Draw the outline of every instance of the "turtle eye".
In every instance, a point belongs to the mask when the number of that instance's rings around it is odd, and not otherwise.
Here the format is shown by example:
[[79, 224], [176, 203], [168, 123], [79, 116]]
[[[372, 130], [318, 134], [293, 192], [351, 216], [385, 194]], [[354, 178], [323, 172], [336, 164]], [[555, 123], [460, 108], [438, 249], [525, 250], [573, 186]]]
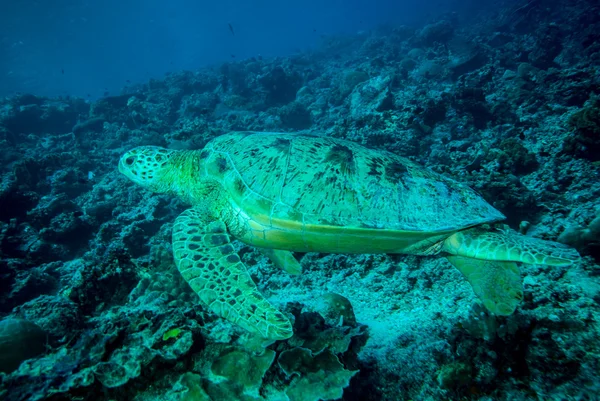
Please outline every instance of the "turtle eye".
[[125, 164], [127, 164], [129, 166], [133, 165], [133, 164], [135, 160], [136, 159], [132, 156], [129, 157], [125, 159]]

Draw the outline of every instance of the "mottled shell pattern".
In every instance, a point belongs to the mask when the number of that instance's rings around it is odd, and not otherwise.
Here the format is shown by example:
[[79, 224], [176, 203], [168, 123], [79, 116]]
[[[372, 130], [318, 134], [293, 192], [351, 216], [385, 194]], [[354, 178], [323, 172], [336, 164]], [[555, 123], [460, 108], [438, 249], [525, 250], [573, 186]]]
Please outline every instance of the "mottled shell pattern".
[[237, 132], [218, 137], [208, 143], [201, 154], [211, 174], [221, 182], [237, 206], [249, 215], [261, 214], [285, 220], [293, 220], [306, 224], [404, 231], [423, 231], [432, 232], [454, 230], [503, 219], [503, 215], [486, 202], [480, 195], [465, 185], [435, 173], [409, 160], [383, 150], [370, 149], [354, 142], [319, 136], [245, 132]]

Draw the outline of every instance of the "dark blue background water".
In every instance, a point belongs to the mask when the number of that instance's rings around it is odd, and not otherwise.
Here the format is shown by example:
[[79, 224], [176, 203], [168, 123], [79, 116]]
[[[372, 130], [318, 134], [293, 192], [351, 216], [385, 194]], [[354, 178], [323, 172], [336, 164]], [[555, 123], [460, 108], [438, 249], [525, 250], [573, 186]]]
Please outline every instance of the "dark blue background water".
[[[334, 35], [372, 29], [382, 24], [417, 26], [441, 13], [456, 11], [463, 20], [488, 1], [418, 0], [308, 0], [295, 2], [279, 0], [104, 0], [2, 1], [0, 7], [0, 97], [18, 91], [41, 95], [68, 95], [99, 97], [106, 91], [116, 94], [127, 81], [143, 82], [152, 77], [160, 77], [166, 72], [197, 68], [209, 64], [238, 59], [261, 55], [265, 57], [280, 56], [318, 46], [324, 35]], [[234, 27], [235, 35], [230, 32], [228, 22]]]

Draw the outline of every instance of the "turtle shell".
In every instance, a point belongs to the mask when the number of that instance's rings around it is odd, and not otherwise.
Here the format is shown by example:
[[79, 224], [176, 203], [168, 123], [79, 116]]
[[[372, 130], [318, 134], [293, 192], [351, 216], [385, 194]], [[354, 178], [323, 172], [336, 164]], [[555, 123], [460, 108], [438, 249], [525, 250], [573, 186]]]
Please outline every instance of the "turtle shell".
[[503, 219], [503, 215], [489, 204], [475, 191], [463, 184], [433, 172], [409, 160], [383, 150], [371, 149], [356, 143], [327, 137], [273, 133], [238, 132], [221, 136], [208, 143], [202, 153], [202, 158], [206, 160], [207, 172], [221, 182], [238, 208], [250, 216], [260, 215], [285, 220], [293, 220], [306, 224], [405, 231], [423, 231], [432, 232], [454, 230]]

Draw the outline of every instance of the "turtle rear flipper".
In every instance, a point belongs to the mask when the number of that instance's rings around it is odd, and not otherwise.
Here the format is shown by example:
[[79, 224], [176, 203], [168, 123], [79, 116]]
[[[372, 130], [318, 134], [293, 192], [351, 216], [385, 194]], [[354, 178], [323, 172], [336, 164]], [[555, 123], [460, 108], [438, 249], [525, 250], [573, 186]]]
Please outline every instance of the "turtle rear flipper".
[[274, 340], [290, 338], [293, 333], [290, 321], [260, 294], [242, 262], [231, 244], [226, 226], [223, 221], [217, 220], [200, 208], [193, 208], [187, 210], [178, 216], [173, 227], [173, 253], [178, 270], [200, 298], [201, 302], [218, 315], [252, 332], [258, 333], [265, 338]]
[[460, 271], [470, 283], [474, 292], [488, 310], [495, 314], [504, 316], [512, 314], [523, 298], [522, 280], [516, 263], [486, 260], [482, 260], [459, 256], [446, 256], [450, 263]]
[[560, 243], [533, 238], [502, 230], [489, 231], [479, 227], [458, 232], [447, 238], [444, 242], [442, 250], [452, 255], [456, 255], [479, 259], [502, 261], [512, 261], [530, 264], [537, 264], [557, 266], [567, 266], [581, 259], [576, 250]]

